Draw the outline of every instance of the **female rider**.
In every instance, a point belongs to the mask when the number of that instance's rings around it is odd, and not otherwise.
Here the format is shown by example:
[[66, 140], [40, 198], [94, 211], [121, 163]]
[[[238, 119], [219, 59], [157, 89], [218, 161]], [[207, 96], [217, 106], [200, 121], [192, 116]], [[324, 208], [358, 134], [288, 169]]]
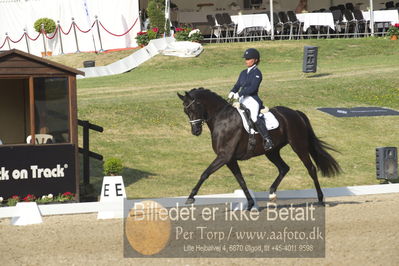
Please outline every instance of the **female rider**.
[[273, 145], [272, 141], [269, 135], [265, 124], [264, 119], [258, 119], [259, 110], [263, 108], [263, 104], [261, 100], [258, 95], [259, 87], [262, 80], [262, 75], [261, 71], [257, 67], [260, 61], [260, 55], [258, 51], [253, 48], [248, 48], [244, 53], [243, 58], [245, 58], [245, 63], [248, 68], [241, 72], [237, 81], [233, 88], [231, 90], [228, 96], [229, 99], [233, 98], [239, 100], [244, 106], [250, 110], [251, 115], [251, 119], [254, 123], [257, 130], [264, 139], [264, 149], [267, 150], [271, 149]]

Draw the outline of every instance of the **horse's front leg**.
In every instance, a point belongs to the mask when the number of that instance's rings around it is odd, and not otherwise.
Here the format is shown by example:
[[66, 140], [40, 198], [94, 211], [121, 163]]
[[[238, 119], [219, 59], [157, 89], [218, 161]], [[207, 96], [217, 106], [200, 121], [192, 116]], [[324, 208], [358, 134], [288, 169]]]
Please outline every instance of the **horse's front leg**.
[[233, 160], [228, 163], [227, 164], [228, 167], [234, 175], [244, 193], [247, 199], [248, 203], [247, 210], [251, 210], [254, 205], [254, 201], [250, 194], [245, 181], [238, 164], [236, 160]]
[[193, 204], [195, 201], [194, 197], [198, 192], [200, 188], [203, 183], [209, 176], [227, 163], [228, 159], [224, 156], [222, 156], [218, 155], [218, 156], [208, 167], [205, 171], [204, 171], [195, 187], [193, 189], [186, 202], [186, 204]]

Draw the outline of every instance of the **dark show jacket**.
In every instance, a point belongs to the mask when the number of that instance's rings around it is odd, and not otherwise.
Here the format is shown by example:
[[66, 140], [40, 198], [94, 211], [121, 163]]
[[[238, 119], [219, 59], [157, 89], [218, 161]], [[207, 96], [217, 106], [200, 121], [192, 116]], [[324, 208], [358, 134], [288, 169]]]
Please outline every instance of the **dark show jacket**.
[[[243, 70], [240, 74], [238, 79], [236, 83], [232, 89], [231, 92], [237, 93], [238, 91], [239, 96], [250, 96], [254, 98], [259, 104], [261, 110], [263, 107], [263, 103], [261, 99], [259, 98], [258, 93], [260, 84], [262, 80], [262, 74], [260, 70], [255, 66], [254, 68], [249, 71], [249, 73], [247, 73], [247, 69]], [[239, 91], [240, 87], [242, 89]]]

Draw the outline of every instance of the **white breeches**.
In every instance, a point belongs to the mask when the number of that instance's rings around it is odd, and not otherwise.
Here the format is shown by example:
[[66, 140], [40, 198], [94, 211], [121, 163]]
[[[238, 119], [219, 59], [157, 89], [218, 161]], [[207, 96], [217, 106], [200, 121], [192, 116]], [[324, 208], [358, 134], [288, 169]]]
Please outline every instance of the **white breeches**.
[[251, 113], [251, 118], [254, 123], [255, 121], [256, 123], [259, 112], [259, 108], [260, 108], [258, 103], [255, 99], [250, 96], [245, 96], [247, 97], [241, 97], [239, 98], [239, 102], [246, 106], [250, 111]]

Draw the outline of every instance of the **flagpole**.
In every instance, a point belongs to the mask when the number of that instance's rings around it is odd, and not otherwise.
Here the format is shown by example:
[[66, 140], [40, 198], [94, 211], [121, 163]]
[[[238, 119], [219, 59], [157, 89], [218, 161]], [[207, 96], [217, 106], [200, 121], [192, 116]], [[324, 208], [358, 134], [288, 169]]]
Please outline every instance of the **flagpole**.
[[274, 23], [273, 8], [273, 0], [269, 0], [270, 8], [270, 18], [269, 18], [271, 25], [271, 40], [274, 40]]
[[[170, 0], [165, 0], [165, 25], [164, 27], [165, 31], [164, 36], [168, 35], [169, 37], [170, 33]], [[168, 30], [169, 28], [169, 32], [167, 32]]]

